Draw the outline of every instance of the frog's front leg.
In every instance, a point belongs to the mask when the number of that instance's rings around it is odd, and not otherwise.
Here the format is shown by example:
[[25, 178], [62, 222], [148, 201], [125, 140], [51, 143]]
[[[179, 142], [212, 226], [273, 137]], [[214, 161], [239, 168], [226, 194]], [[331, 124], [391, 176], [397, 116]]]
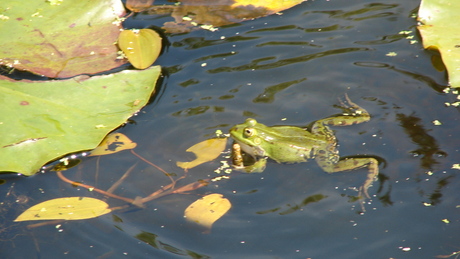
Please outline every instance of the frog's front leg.
[[244, 165], [244, 161], [240, 145], [238, 143], [234, 143], [232, 146], [232, 158], [233, 166], [236, 170], [243, 171], [249, 173], [259, 173], [264, 171], [266, 167], [267, 159], [263, 158], [256, 160], [253, 164], [249, 165]]

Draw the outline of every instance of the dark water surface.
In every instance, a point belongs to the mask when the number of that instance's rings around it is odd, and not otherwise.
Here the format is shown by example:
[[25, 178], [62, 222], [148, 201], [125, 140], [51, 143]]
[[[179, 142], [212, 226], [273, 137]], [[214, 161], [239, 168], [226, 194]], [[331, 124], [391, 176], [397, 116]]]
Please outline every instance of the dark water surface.
[[[458, 109], [444, 104], [455, 102], [456, 95], [441, 92], [447, 85], [445, 72], [436, 70], [431, 61], [437, 55], [423, 49], [414, 18], [419, 4], [418, 0], [394, 1], [333, 0], [329, 1], [308, 1], [276, 15], [224, 27], [215, 32], [203, 30], [168, 36], [170, 45], [156, 63], [162, 66], [166, 75], [153, 102], [133, 119], [134, 123], [117, 130], [138, 143], [136, 152], [171, 173], [181, 176], [184, 171], [175, 165], [177, 161], [190, 161], [194, 156], [184, 151], [194, 144], [214, 136], [217, 129], [227, 132], [231, 126], [252, 117], [267, 125], [284, 124], [303, 126], [311, 122], [340, 112], [338, 98], [347, 93], [350, 99], [366, 109], [372, 116], [371, 122], [340, 128], [335, 127], [342, 155], [376, 155], [386, 161], [386, 168], [382, 163], [379, 180], [369, 189], [372, 199], [366, 206], [367, 212], [361, 215], [359, 204], [349, 199], [364, 180], [366, 169], [327, 175], [314, 162], [288, 165], [270, 162], [263, 174], [242, 174], [181, 195], [171, 195], [148, 203], [146, 209], [132, 208], [88, 220], [71, 221], [34, 228], [26, 228], [32, 222], [12, 223], [13, 219], [25, 209], [40, 202], [59, 197], [76, 196], [103, 197], [60, 181], [53, 171], [27, 178], [3, 177], [7, 180], [0, 188], [2, 198], [0, 258], [432, 258], [460, 250], [460, 193], [459, 170], [452, 169], [452, 165], [459, 162]], [[78, 166], [65, 173], [69, 178], [107, 189], [131, 166], [138, 162], [133, 172], [115, 193], [127, 197], [146, 196], [170, 182], [164, 175], [126, 151], [102, 158], [87, 158]], [[211, 232], [206, 234], [186, 223], [182, 215], [185, 208], [201, 196], [212, 192], [221, 193], [232, 202], [231, 210], [215, 224]], [[161, 26], [170, 17], [140, 14], [127, 21], [126, 27]], [[213, 170], [218, 167], [221, 159], [190, 169], [188, 182], [214, 176]], [[110, 206], [120, 206], [126, 204], [109, 198]], [[439, 120], [443, 125], [434, 125], [433, 120]]]

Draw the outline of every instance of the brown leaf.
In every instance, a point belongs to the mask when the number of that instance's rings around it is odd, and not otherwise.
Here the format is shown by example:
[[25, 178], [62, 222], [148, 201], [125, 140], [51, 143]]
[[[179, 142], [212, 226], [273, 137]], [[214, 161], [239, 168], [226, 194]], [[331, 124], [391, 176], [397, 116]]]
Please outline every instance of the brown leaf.
[[[286, 0], [282, 1], [276, 0], [234, 0], [218, 0], [214, 1], [204, 0], [183, 0], [179, 6], [169, 7], [172, 12], [172, 16], [176, 22], [169, 22], [165, 23], [163, 28], [170, 33], [179, 33], [188, 32], [193, 29], [200, 28], [213, 30], [217, 27], [221, 26], [253, 19], [273, 14], [292, 7], [304, 1], [305, 0]], [[162, 5], [149, 10], [150, 13], [163, 13], [165, 9]]]
[[126, 3], [126, 8], [134, 12], [140, 12], [145, 10], [152, 6], [154, 0], [127, 0]]
[[130, 149], [134, 149], [135, 148], [137, 144], [131, 140], [125, 135], [121, 133], [112, 133], [108, 135], [107, 135], [105, 139], [99, 144], [100, 145], [93, 150], [92, 149], [90, 156], [94, 156], [111, 154], [124, 150]]

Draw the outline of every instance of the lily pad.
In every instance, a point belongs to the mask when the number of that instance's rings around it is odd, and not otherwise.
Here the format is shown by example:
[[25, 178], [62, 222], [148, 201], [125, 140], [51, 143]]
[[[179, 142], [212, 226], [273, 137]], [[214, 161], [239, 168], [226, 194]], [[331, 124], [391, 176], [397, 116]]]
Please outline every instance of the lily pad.
[[423, 38], [423, 44], [425, 48], [434, 49], [439, 51], [448, 72], [449, 82], [450, 86], [456, 88], [460, 87], [460, 33], [459, 33], [457, 21], [460, 10], [460, 1], [440, 0], [423, 0], [419, 9], [418, 20], [423, 24], [417, 27]]
[[0, 85], [0, 136], [0, 171], [7, 171], [20, 173], [26, 175], [31, 175], [37, 172], [43, 164], [69, 153], [95, 148], [110, 131], [124, 123], [131, 116], [145, 105], [154, 91], [156, 82], [160, 74], [160, 66], [155, 66], [145, 70], [131, 70], [108, 75], [90, 77], [79, 77], [67, 80], [45, 81], [24, 81], [1, 80]]
[[80, 74], [93, 74], [111, 69], [119, 66], [127, 61], [117, 59], [117, 46], [113, 44], [117, 40], [121, 27], [119, 20], [125, 13], [122, 3], [118, 0], [109, 0], [47, 1], [43, 0], [39, 1], [8, 0], [0, 2], [0, 64], [53, 78], [60, 77], [70, 77]]

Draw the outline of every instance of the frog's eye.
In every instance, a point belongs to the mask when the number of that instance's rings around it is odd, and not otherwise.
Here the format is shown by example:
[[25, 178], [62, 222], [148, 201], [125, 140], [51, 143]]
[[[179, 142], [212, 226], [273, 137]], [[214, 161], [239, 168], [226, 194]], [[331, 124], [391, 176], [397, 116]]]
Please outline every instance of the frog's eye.
[[250, 137], [254, 135], [255, 135], [256, 130], [253, 128], [248, 127], [244, 129], [244, 137]]

